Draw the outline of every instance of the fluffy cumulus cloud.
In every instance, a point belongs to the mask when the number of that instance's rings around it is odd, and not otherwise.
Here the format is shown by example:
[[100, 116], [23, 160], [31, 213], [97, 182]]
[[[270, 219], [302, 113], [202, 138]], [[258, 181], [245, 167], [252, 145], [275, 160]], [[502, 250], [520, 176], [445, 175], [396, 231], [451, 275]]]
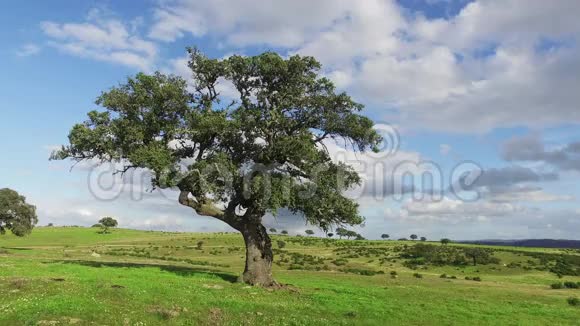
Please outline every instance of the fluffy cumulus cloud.
[[266, 2], [253, 0], [231, 1], [227, 0], [207, 1], [198, 1], [179, 0], [175, 1], [162, 1], [160, 7], [156, 9], [154, 14], [156, 21], [151, 30], [149, 36], [163, 41], [173, 41], [188, 34], [199, 37], [208, 34], [217, 34], [224, 37], [227, 43], [240, 46], [258, 44], [264, 44], [288, 47], [300, 45], [309, 34], [316, 33], [327, 27], [330, 22], [343, 17], [352, 1], [336, 0], [307, 1], [303, 0], [293, 1], [270, 1]]
[[552, 149], [548, 149], [537, 133], [536, 134], [513, 138], [505, 142], [502, 147], [502, 155], [505, 160], [510, 161], [538, 162], [553, 166], [558, 169], [566, 171], [580, 171], [580, 142], [574, 142]]
[[379, 114], [385, 108], [397, 110], [400, 114], [394, 117], [406, 125], [455, 132], [484, 132], [500, 127], [553, 125], [566, 121], [580, 122], [579, 95], [575, 90], [579, 87], [580, 54], [576, 43], [580, 34], [580, 24], [574, 13], [580, 9], [580, 2], [569, 0], [560, 1], [557, 5], [542, 0], [479, 0], [465, 5], [457, 15], [447, 18], [427, 18], [420, 13], [403, 10], [396, 1], [382, 0], [358, 1], [351, 0], [331, 1], [273, 1], [266, 4], [260, 1], [217, 1], [207, 2], [177, 0], [165, 1], [156, 11], [156, 19], [149, 36], [169, 42], [189, 34], [195, 36], [213, 35], [223, 39], [223, 47], [236, 47], [262, 44], [278, 47], [292, 53], [314, 55], [326, 65], [329, 75], [341, 86], [364, 98]]
[[487, 195], [492, 202], [499, 203], [528, 202], [566, 202], [575, 200], [575, 197], [570, 195], [559, 195], [547, 193], [539, 187], [527, 186], [519, 186], [508, 189], [491, 192]]
[[486, 221], [491, 218], [504, 217], [509, 217], [526, 210], [523, 206], [515, 205], [511, 203], [495, 203], [479, 201], [477, 202], [468, 202], [452, 199], [447, 197], [440, 201], [410, 201], [404, 204], [400, 212], [401, 216], [405, 218], [421, 220], [423, 219], [447, 221], [457, 223], [463, 220], [471, 220]]
[[[417, 180], [424, 174], [434, 167], [429, 163], [418, 152], [404, 151], [398, 149], [396, 144], [386, 144], [382, 151], [377, 153], [367, 152], [362, 153], [356, 152], [340, 143], [339, 141], [330, 140], [325, 142], [325, 147], [334, 161], [349, 164], [362, 178], [361, 184], [348, 192], [349, 197], [356, 199], [367, 197], [375, 198], [379, 203], [384, 203], [386, 199], [394, 195], [401, 196], [414, 191], [420, 192], [426, 190], [415, 186], [413, 182], [405, 177], [412, 177]], [[393, 127], [383, 125], [384, 137], [394, 136], [390, 133], [397, 130]], [[381, 130], [381, 125], [378, 125], [376, 129]]]
[[73, 55], [130, 66], [145, 71], [150, 70], [155, 60], [157, 53], [157, 45], [140, 37], [135, 29], [119, 20], [104, 13], [100, 10], [96, 9], [90, 12], [85, 21], [77, 23], [60, 23], [49, 21], [41, 22], [41, 28], [44, 34], [50, 39], [49, 44], [66, 53]]
[[538, 171], [531, 168], [516, 165], [499, 168], [492, 168], [484, 170], [471, 171], [463, 175], [455, 181], [454, 189], [460, 189], [463, 191], [476, 191], [480, 200], [495, 203], [548, 202], [569, 201], [575, 200], [572, 195], [561, 195], [551, 194], [544, 191], [543, 185], [559, 181], [560, 175], [555, 172], [550, 172]]
[[[403, 8], [396, 0], [358, 0], [287, 1], [227, 0], [207, 1], [185, 0], [163, 0], [156, 3], [141, 36], [133, 25], [94, 9], [84, 22], [69, 23], [43, 22], [41, 26], [53, 45], [67, 53], [131, 66], [143, 70], [168, 66], [156, 57], [159, 44], [187, 37], [196, 40], [202, 37], [213, 41], [220, 50], [237, 52], [263, 46], [275, 49], [287, 55], [295, 53], [316, 56], [326, 67], [325, 73], [341, 87], [353, 93], [378, 115], [409, 128], [427, 128], [433, 130], [467, 133], [483, 133], [499, 127], [529, 126], [542, 127], [568, 122], [580, 122], [580, 94], [576, 91], [580, 86], [580, 53], [577, 42], [580, 35], [580, 23], [575, 14], [580, 8], [580, 3], [573, 0], [558, 1], [557, 5], [543, 0], [480, 0], [467, 3], [454, 15], [434, 18], [408, 8]], [[183, 59], [175, 59], [170, 65], [182, 65], [176, 71], [183, 71]]]
[[29, 198], [38, 206], [39, 225], [45, 225], [49, 223], [56, 225], [70, 225], [89, 226], [94, 224], [104, 216], [111, 216], [118, 220], [119, 227], [149, 230], [182, 231], [234, 231], [229, 226], [218, 220], [211, 218], [198, 216], [190, 209], [177, 204], [177, 193], [170, 191], [149, 191], [136, 194], [132, 189], [125, 189], [121, 192], [117, 193], [114, 199], [96, 197], [86, 184], [78, 184], [74, 196], [59, 199]]

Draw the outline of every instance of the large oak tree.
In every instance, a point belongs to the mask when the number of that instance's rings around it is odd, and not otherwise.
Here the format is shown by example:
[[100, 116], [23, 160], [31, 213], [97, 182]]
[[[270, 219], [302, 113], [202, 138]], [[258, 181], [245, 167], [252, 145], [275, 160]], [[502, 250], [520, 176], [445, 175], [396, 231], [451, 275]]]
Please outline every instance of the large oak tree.
[[[359, 114], [363, 106], [353, 101], [347, 94], [338, 92], [330, 80], [320, 76], [321, 65], [312, 57], [293, 56], [287, 59], [271, 52], [249, 57], [235, 55], [222, 60], [208, 58], [196, 49], [189, 49], [190, 58], [189, 65], [195, 85], [189, 89], [185, 80], [175, 76], [138, 74], [124, 84], [103, 93], [95, 102], [106, 110], [89, 112], [87, 121], [72, 128], [69, 137], [70, 144], [53, 154], [52, 159], [95, 160], [102, 162], [122, 162], [125, 166], [122, 171], [139, 168], [151, 171], [153, 187], [179, 190], [178, 202], [193, 209], [198, 215], [214, 217], [240, 231], [246, 243], [246, 264], [242, 278], [244, 282], [255, 285], [270, 286], [275, 284], [270, 270], [273, 257], [270, 239], [262, 222], [263, 216], [284, 208], [325, 230], [335, 225], [354, 225], [362, 223], [357, 204], [343, 195], [344, 191], [361, 182], [358, 175], [350, 166], [333, 161], [323, 142], [329, 139], [342, 140], [356, 151], [375, 150], [381, 139], [373, 128], [373, 121]], [[237, 99], [224, 99], [218, 91], [220, 83], [227, 82], [237, 90]]]

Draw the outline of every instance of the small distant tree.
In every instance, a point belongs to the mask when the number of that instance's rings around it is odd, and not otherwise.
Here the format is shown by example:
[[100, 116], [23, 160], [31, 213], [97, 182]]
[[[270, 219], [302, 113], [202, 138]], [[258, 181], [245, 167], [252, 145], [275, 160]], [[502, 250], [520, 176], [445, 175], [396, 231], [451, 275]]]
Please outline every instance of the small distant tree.
[[95, 228], [104, 228], [104, 226], [102, 224], [98, 223], [95, 224], [90, 227]]
[[315, 232], [312, 230], [305, 230], [305, 234], [311, 236], [312, 234], [313, 236]]
[[337, 228], [336, 231], [336, 233], [339, 237], [339, 239], [342, 239], [342, 237], [346, 237], [348, 232], [349, 231], [344, 228]]
[[25, 197], [20, 195], [16, 191], [5, 188], [0, 190], [0, 234], [5, 234], [8, 229], [10, 231], [15, 235], [20, 237], [29, 234], [38, 221], [36, 213], [36, 207], [27, 203]]
[[473, 263], [473, 266], [476, 266], [478, 261], [487, 261], [489, 260], [491, 255], [490, 251], [485, 249], [486, 248], [471, 247], [473, 248], [465, 248], [464, 251], [465, 256], [471, 259]]
[[48, 222], [47, 227], [53, 227], [54, 226], [53, 223], [49, 223]]
[[196, 249], [198, 250], [202, 250], [203, 248], [204, 241], [198, 241], [196, 245]]
[[347, 240], [348, 238], [349, 240], [352, 236], [352, 238], [356, 238], [359, 234], [358, 233], [354, 231], [348, 230], [346, 233]]
[[365, 238], [360, 234], [356, 234], [355, 239], [356, 240], [366, 240], [366, 238]]
[[424, 242], [427, 241], [427, 238], [423, 236], [421, 238], [420, 236], [420, 241]]
[[112, 228], [117, 227], [118, 223], [114, 218], [110, 217], [105, 217], [100, 220], [99, 221], [99, 222], [103, 227], [102, 233], [109, 233], [109, 229]]
[[277, 230], [275, 228], [271, 228], [270, 227], [269, 232], [273, 233], [277, 233]]
[[390, 237], [388, 234], [383, 234], [382, 233], [381, 238], [386, 240], [387, 239]]
[[335, 235], [333, 233], [327, 233], [327, 237], [331, 238]]
[[283, 235], [288, 235], [288, 231], [286, 230], [282, 230], [281, 233]]
[[410, 237], [410, 239], [414, 241], [415, 240], [419, 237], [415, 234], [411, 234]]
[[452, 242], [451, 241], [451, 240], [447, 238], [442, 238], [440, 241], [442, 245], [447, 245]]

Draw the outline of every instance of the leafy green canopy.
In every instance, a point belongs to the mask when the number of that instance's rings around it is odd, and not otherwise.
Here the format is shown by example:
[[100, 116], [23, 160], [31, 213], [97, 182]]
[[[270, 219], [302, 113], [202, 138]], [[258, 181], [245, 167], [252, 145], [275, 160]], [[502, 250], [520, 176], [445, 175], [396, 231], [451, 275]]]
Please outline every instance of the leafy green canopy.
[[100, 224], [108, 228], [111, 227], [116, 227], [118, 224], [117, 220], [111, 217], [105, 217], [100, 220], [99, 219], [99, 224]]
[[0, 190], [0, 234], [5, 234], [8, 229], [17, 236], [23, 236], [29, 234], [38, 221], [36, 213], [36, 207], [26, 203], [26, 198], [20, 195], [16, 191], [5, 188]]
[[[343, 191], [361, 182], [357, 173], [348, 165], [333, 162], [323, 142], [328, 139], [340, 139], [356, 150], [376, 149], [381, 139], [374, 129], [372, 120], [358, 114], [363, 107], [344, 93], [337, 93], [332, 82], [319, 76], [320, 64], [312, 57], [292, 56], [286, 60], [271, 51], [252, 57], [234, 56], [221, 60], [207, 58], [195, 49], [189, 49], [191, 70], [196, 85], [189, 90], [186, 81], [176, 76], [138, 74], [126, 83], [103, 93], [95, 102], [107, 110], [90, 112], [88, 121], [74, 126], [68, 138], [71, 144], [52, 154], [52, 158], [78, 160], [97, 159], [103, 162], [120, 161], [126, 165], [123, 172], [133, 168], [141, 168], [153, 171], [153, 187], [175, 188], [180, 191], [179, 202], [194, 209], [199, 214], [218, 218], [237, 228], [246, 223], [259, 223], [263, 214], [283, 208], [304, 216], [309, 222], [326, 229], [335, 224], [359, 224], [364, 220], [358, 215], [356, 203], [343, 196]], [[218, 83], [229, 82], [237, 91], [238, 97], [227, 105], [217, 90]]]

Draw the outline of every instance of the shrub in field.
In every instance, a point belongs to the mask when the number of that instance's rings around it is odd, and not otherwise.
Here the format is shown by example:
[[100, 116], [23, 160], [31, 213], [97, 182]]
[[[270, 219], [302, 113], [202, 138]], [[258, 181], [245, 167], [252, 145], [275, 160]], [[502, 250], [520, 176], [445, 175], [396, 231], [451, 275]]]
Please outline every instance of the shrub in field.
[[412, 275], [416, 278], [423, 278], [423, 275], [419, 273], [415, 273]]
[[401, 258], [409, 259], [403, 263], [406, 267], [413, 268], [419, 265], [424, 265], [428, 264], [440, 266], [445, 265], [454, 265], [454, 266], [467, 264], [467, 262], [463, 249], [459, 247], [447, 246], [437, 246], [429, 244], [420, 243], [415, 245], [398, 248], [398, 251], [402, 251]]
[[562, 283], [560, 282], [556, 283], [551, 284], [551, 288], [554, 289], [562, 289], [564, 287]]
[[563, 283], [565, 284], [563, 284], [565, 288], [576, 289], [580, 288], [579, 287], [578, 283], [573, 282], [569, 281], [565, 282]]
[[[556, 264], [548, 270], [554, 273], [559, 277], [566, 275], [571, 276], [580, 276], [580, 256], [576, 255], [562, 255], [555, 258]], [[543, 254], [547, 256], [546, 260], [552, 257], [545, 254]]]
[[442, 274], [441, 273], [440, 278], [447, 278], [448, 277], [447, 274]]
[[286, 242], [282, 241], [283, 240], [278, 240], [277, 243], [279, 249], [283, 249], [286, 245]]
[[372, 270], [356, 268], [348, 268], [346, 269], [342, 269], [341, 271], [345, 273], [349, 273], [361, 275], [366, 276], [373, 276], [377, 274], [384, 274], [384, 272], [380, 271], [379, 272]]
[[198, 241], [196, 245], [196, 249], [198, 250], [202, 250], [204, 242], [205, 241]]
[[337, 266], [342, 266], [347, 264], [348, 262], [348, 260], [343, 258], [338, 258], [340, 259], [333, 260], [332, 263]]
[[288, 268], [288, 270], [302, 270], [304, 269], [304, 265], [302, 264], [291, 264]]
[[479, 282], [483, 280], [478, 276], [475, 277], [471, 280], [476, 281], [478, 281]]
[[572, 306], [580, 306], [580, 299], [579, 299], [576, 297], [571, 297], [567, 299], [568, 304]]
[[399, 274], [395, 271], [391, 271], [390, 274], [392, 277], [397, 277], [398, 275]]

